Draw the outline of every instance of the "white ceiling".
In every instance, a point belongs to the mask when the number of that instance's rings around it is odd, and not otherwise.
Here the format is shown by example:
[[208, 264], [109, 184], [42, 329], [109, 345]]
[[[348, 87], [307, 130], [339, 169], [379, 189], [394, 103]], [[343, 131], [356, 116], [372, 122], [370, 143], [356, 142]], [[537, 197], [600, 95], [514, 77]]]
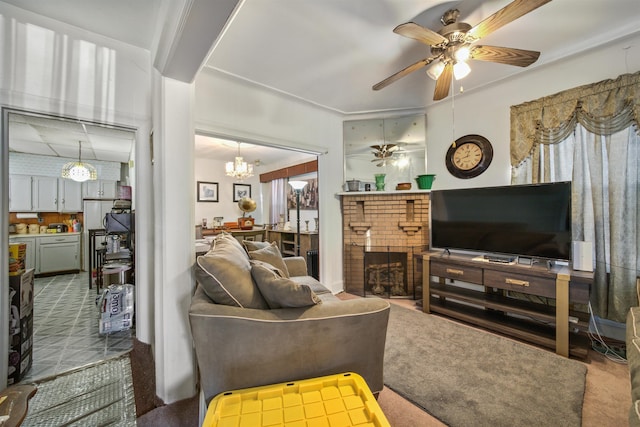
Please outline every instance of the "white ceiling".
[[[444, 11], [456, 6], [460, 11], [460, 21], [475, 25], [508, 4], [510, 0], [474, 0], [458, 1], [422, 0], [246, 0], [241, 6], [210, 56], [207, 65], [221, 71], [342, 113], [351, 113], [421, 108], [432, 103], [435, 82], [426, 76], [424, 69], [401, 79], [380, 91], [372, 91], [371, 86], [409, 65], [430, 55], [428, 46], [394, 33], [393, 28], [402, 23], [413, 21], [434, 30], [441, 28], [440, 18]], [[460, 82], [466, 92], [604, 43], [627, 36], [640, 30], [640, 0], [555, 0], [508, 24], [481, 40], [483, 44], [541, 51], [537, 63], [525, 68], [471, 60], [472, 73]]]
[[[393, 27], [411, 20], [435, 31], [441, 27], [439, 20], [443, 12], [454, 7], [460, 10], [460, 20], [474, 25], [508, 4], [510, 0], [468, 0], [462, 1], [414, 0], [241, 0], [206, 61], [206, 66], [327, 109], [347, 114], [386, 111], [395, 113], [407, 109], [422, 109], [431, 104], [435, 83], [421, 70], [407, 76], [379, 91], [372, 91], [371, 86], [407, 66], [430, 55], [428, 46], [393, 33]], [[482, 39], [483, 44], [541, 51], [540, 59], [528, 69], [472, 60], [472, 73], [455, 85], [462, 84], [466, 92], [495, 83], [516, 73], [520, 73], [612, 41], [627, 38], [640, 31], [640, 0], [553, 0]], [[55, 0], [2, 0], [15, 6], [133, 45], [152, 50], [167, 21], [162, 15], [168, 11], [186, 11], [185, 4], [205, 2], [210, 0]], [[228, 2], [220, 12], [228, 15]]]
[[81, 153], [81, 160], [97, 160], [127, 163], [134, 148], [135, 133], [130, 130], [55, 118], [17, 113], [9, 113], [9, 150], [15, 152], [77, 159]]

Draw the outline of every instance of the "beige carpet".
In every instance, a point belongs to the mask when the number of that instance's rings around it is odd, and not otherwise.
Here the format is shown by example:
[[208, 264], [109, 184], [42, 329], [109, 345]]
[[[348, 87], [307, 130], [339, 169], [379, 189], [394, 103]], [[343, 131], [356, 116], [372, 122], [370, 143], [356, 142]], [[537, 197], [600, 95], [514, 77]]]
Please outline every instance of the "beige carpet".
[[[587, 368], [586, 382], [582, 416], [582, 427], [599, 427], [610, 426], [623, 427], [628, 426], [628, 412], [631, 405], [629, 374], [628, 366], [611, 361], [595, 351], [589, 351], [587, 362], [579, 362], [585, 364]], [[378, 401], [389, 421], [393, 427], [438, 426], [443, 426], [444, 424], [415, 406], [392, 391], [385, 388]], [[415, 301], [407, 299], [391, 299], [390, 302], [409, 308], [415, 308]], [[337, 295], [344, 299], [359, 298], [361, 297], [345, 293]], [[482, 331], [490, 335], [491, 332]]]
[[532, 425], [554, 427], [558, 425], [580, 427], [587, 369], [582, 363], [556, 355], [552, 352], [534, 347], [494, 334], [488, 334], [438, 316], [427, 315], [420, 311], [392, 304], [389, 321], [384, 366], [384, 384], [447, 424], [454, 426], [478, 425], [482, 426], [527, 427]]

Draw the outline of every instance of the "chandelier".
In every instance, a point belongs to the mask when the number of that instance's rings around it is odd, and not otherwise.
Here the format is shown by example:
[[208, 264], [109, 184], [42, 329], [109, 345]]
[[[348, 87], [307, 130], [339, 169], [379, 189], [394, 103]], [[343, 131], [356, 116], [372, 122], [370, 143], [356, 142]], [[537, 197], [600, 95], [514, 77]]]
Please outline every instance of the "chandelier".
[[233, 162], [227, 162], [225, 167], [226, 175], [236, 178], [240, 180], [253, 176], [253, 165], [249, 164], [243, 160], [243, 158], [240, 154], [240, 143], [238, 143], [238, 154]]
[[94, 166], [88, 163], [81, 161], [81, 141], [79, 141], [79, 148], [78, 161], [74, 161], [66, 163], [62, 168], [61, 176], [62, 178], [71, 179], [78, 182], [83, 182], [89, 180], [97, 180], [97, 172]]

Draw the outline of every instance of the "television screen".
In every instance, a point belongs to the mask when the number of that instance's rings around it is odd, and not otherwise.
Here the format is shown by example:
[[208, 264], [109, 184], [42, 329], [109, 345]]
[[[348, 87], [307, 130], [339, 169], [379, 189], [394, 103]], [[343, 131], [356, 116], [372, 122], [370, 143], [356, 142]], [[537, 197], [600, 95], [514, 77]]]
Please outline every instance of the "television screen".
[[571, 244], [571, 182], [556, 183], [431, 191], [431, 248], [456, 249], [483, 252], [487, 254], [501, 254], [526, 256], [550, 259], [569, 260]]

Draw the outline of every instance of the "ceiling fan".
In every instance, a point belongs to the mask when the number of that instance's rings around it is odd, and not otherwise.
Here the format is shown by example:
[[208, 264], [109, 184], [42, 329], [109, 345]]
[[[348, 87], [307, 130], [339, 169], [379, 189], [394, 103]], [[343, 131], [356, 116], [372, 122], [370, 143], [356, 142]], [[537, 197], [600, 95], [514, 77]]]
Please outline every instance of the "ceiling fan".
[[413, 22], [404, 23], [396, 27], [393, 31], [398, 34], [425, 43], [431, 47], [431, 56], [418, 61], [374, 85], [372, 90], [379, 90], [401, 78], [434, 62], [426, 73], [431, 77], [437, 80], [433, 100], [438, 100], [448, 97], [453, 75], [458, 80], [467, 75], [470, 69], [466, 61], [472, 59], [525, 67], [529, 66], [538, 59], [540, 52], [520, 49], [474, 44], [479, 40], [507, 24], [551, 1], [552, 0], [515, 0], [503, 8], [473, 27], [465, 22], [457, 22], [459, 11], [455, 9], [448, 10], [442, 17], [441, 21], [444, 26], [436, 32], [421, 26]]
[[385, 144], [381, 145], [375, 145], [369, 146], [375, 150], [371, 152], [376, 157], [370, 162], [379, 162], [375, 165], [379, 167], [386, 165], [387, 161], [390, 160], [394, 152], [400, 148], [395, 144]]

